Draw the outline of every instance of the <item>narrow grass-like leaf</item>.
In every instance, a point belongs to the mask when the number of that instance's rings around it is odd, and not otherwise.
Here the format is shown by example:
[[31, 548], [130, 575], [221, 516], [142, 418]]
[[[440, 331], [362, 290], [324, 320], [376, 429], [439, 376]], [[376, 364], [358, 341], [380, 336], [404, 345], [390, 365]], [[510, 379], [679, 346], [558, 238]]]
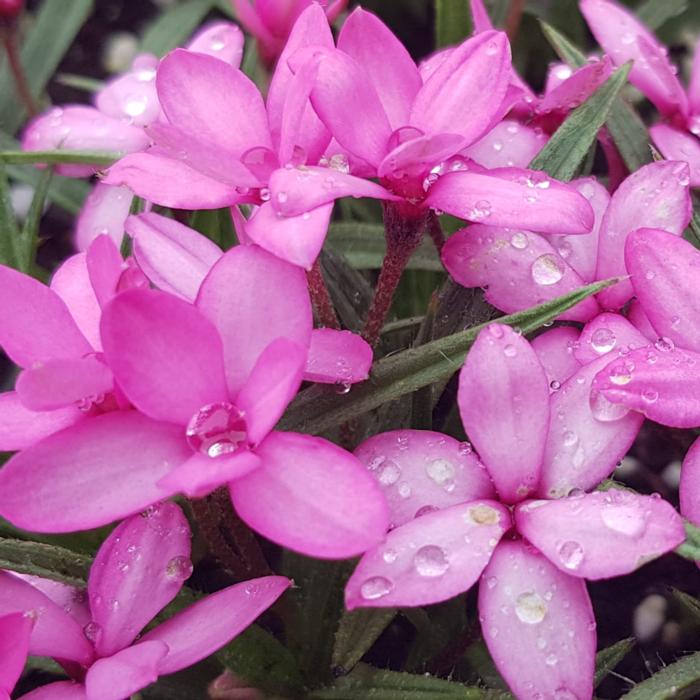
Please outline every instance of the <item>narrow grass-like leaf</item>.
[[445, 0], [435, 0], [435, 44], [437, 49], [460, 43], [470, 35], [472, 30], [472, 24], [469, 3], [465, 1]]
[[0, 263], [14, 268], [17, 264], [17, 247], [19, 236], [19, 232], [9, 196], [9, 185], [5, 166], [0, 162]]
[[530, 164], [531, 168], [548, 172], [551, 176], [564, 181], [572, 179], [577, 172], [579, 166], [585, 158], [599, 131], [607, 119], [614, 101], [625, 84], [631, 67], [631, 62], [615, 71], [601, 87], [585, 102], [571, 113], [553, 135], [546, 145]]
[[18, 151], [0, 151], [0, 161], [9, 164], [80, 164], [102, 166], [109, 166], [122, 156], [120, 152], [102, 151], [81, 151], [61, 150], [39, 151]]
[[[374, 364], [370, 377], [367, 381], [352, 388], [348, 394], [340, 395], [325, 387], [316, 386], [302, 391], [280, 422], [280, 429], [316, 434], [343, 423], [385, 403], [452, 375], [461, 367], [468, 350], [486, 323], [412, 349], [408, 350], [381, 359]], [[499, 318], [499, 322], [519, 327], [523, 333], [532, 332], [584, 299], [617, 282], [617, 277], [583, 287], [539, 306]]]
[[612, 670], [616, 667], [635, 645], [635, 638], [626, 638], [600, 651], [596, 655], [596, 667], [594, 679], [594, 686], [597, 687]]
[[[39, 97], [81, 28], [93, 9], [93, 0], [44, 0], [27, 35], [22, 41], [21, 59], [32, 94], [35, 98]], [[0, 123], [3, 129], [13, 134], [23, 122], [26, 115], [24, 107], [17, 98], [13, 80], [5, 63], [0, 71]]]
[[54, 77], [55, 82], [65, 86], [91, 93], [97, 92], [104, 87], [105, 83], [102, 81], [86, 76], [69, 73], [59, 73]]
[[20, 573], [34, 575], [77, 586], [85, 586], [91, 562], [90, 558], [61, 547], [41, 543], [5, 538], [0, 538], [0, 569], [6, 569]]
[[20, 236], [17, 247], [18, 264], [21, 271], [29, 274], [34, 265], [36, 252], [38, 245], [40, 223], [44, 210], [53, 172], [50, 168], [43, 171], [34, 193]]
[[160, 14], [157, 19], [147, 27], [142, 37], [141, 50], [161, 56], [185, 42], [215, 4], [212, 0], [187, 0], [174, 5]]
[[688, 7], [688, 0], [664, 0], [662, 3], [657, 0], [645, 0], [636, 10], [637, 18], [644, 24], [653, 30], [657, 30], [663, 26], [667, 21], [683, 13]]
[[661, 669], [648, 679], [638, 684], [629, 692], [622, 697], [628, 700], [690, 700], [697, 697], [700, 692], [700, 652], [696, 652], [677, 661]]
[[688, 614], [695, 624], [700, 624], [700, 600], [678, 589], [672, 588], [670, 592], [673, 600], [674, 600], [680, 605], [684, 612]]
[[342, 616], [335, 635], [332, 657], [333, 668], [336, 673], [346, 673], [351, 671], [396, 616], [396, 610], [392, 608], [369, 608], [347, 611]]
[[194, 212], [191, 218], [190, 226], [198, 231], [218, 245], [224, 250], [231, 248], [237, 241], [229, 208], [222, 208], [213, 210], [199, 210]]
[[683, 237], [691, 243], [697, 248], [700, 248], [700, 216], [697, 212], [695, 210]]

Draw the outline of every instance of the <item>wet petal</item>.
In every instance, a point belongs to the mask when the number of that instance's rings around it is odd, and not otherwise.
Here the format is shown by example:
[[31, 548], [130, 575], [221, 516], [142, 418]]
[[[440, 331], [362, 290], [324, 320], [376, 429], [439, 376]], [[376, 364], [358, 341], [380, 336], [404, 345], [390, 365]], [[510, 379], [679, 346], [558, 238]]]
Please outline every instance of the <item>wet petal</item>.
[[491, 129], [485, 136], [465, 150], [464, 154], [480, 165], [486, 168], [513, 167], [526, 168], [548, 140], [547, 135], [541, 130], [534, 129], [512, 120], [504, 120]]
[[120, 246], [124, 232], [124, 223], [129, 214], [133, 199], [133, 193], [128, 187], [108, 185], [103, 182], [98, 182], [85, 200], [76, 221], [75, 238], [76, 245], [79, 250], [86, 250], [96, 237], [103, 234], [109, 235], [116, 244]]
[[612, 66], [610, 60], [606, 55], [600, 60], [596, 60], [586, 64], [577, 70], [561, 83], [548, 91], [537, 106], [536, 113], [545, 115], [554, 112], [560, 112], [565, 115], [582, 104], [605, 82], [612, 72]]
[[0, 671], [0, 692], [3, 690], [9, 693], [14, 687], [24, 668], [28, 652], [30, 635], [33, 627], [33, 620], [22, 612], [3, 615], [0, 619], [0, 657], [3, 661], [3, 665]]
[[658, 339], [659, 335], [652, 326], [643, 308], [638, 299], [634, 298], [629, 304], [627, 312], [627, 317], [632, 324], [648, 339], [654, 342]]
[[372, 364], [373, 356], [372, 350], [368, 343], [357, 334], [350, 331], [338, 330], [327, 328], [319, 328], [312, 331], [310, 344], [304, 374], [304, 380], [322, 383], [328, 383], [353, 384], [367, 379]]
[[141, 127], [145, 126], [158, 119], [161, 113], [161, 109], [156, 90], [155, 81], [156, 71], [152, 69], [137, 69], [124, 74], [110, 80], [96, 93], [94, 99], [95, 105], [100, 112], [116, 119]]
[[84, 684], [71, 681], [60, 681], [45, 685], [22, 696], [22, 700], [87, 700]]
[[700, 439], [696, 439], [686, 454], [682, 465], [679, 492], [681, 514], [689, 520], [695, 525], [700, 525]]
[[611, 358], [638, 348], [649, 346], [649, 340], [621, 315], [610, 313], [602, 313], [585, 325], [575, 352], [576, 358], [581, 364], [586, 364], [595, 360], [606, 354]]
[[117, 246], [113, 240], [106, 235], [99, 235], [90, 245], [86, 253], [86, 263], [90, 284], [101, 308], [113, 297], [117, 290], [123, 274], [128, 264], [123, 259]]
[[570, 326], [559, 326], [543, 333], [530, 342], [547, 376], [551, 391], [558, 391], [562, 384], [578, 371], [580, 365], [575, 355], [579, 334], [578, 330]]
[[669, 125], [660, 123], [651, 127], [649, 131], [653, 142], [667, 160], [687, 162], [689, 168], [690, 187], [700, 187], [700, 142], [694, 134], [686, 132]]
[[239, 68], [242, 59], [245, 38], [243, 33], [237, 25], [229, 22], [214, 22], [205, 26], [192, 37], [186, 46], [189, 51], [206, 54], [225, 62], [235, 68]]

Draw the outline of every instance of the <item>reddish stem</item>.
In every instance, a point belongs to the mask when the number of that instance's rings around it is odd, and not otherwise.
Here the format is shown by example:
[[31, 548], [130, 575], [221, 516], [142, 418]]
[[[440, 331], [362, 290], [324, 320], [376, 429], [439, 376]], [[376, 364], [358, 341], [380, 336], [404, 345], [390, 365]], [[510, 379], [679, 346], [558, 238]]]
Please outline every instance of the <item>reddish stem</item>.
[[511, 43], [515, 40], [519, 29], [523, 14], [524, 8], [524, 0], [512, 0], [510, 6], [505, 22], [505, 30]]
[[25, 75], [18, 48], [16, 22], [12, 21], [1, 27], [0, 32], [10, 68], [14, 81], [18, 95], [26, 110], [30, 117], [34, 116], [38, 113], [38, 109]]
[[445, 239], [438, 216], [432, 210], [428, 216], [426, 228], [438, 252], [440, 254], [445, 243]]
[[307, 278], [309, 290], [318, 321], [324, 327], [335, 329], [340, 329], [340, 324], [321, 270], [318, 258], [311, 269], [307, 273]]

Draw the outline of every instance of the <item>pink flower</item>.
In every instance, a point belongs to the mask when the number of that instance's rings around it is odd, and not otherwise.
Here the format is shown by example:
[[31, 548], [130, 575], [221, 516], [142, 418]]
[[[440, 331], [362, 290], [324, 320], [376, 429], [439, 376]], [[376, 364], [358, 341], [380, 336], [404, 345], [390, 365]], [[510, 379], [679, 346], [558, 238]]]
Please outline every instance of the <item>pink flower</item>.
[[[298, 17], [307, 7], [318, 0], [231, 0], [237, 17], [247, 31], [257, 39], [259, 52], [263, 61], [270, 66], [277, 60]], [[329, 23], [334, 21], [347, 4], [347, 0], [321, 0], [318, 4], [323, 8]]]
[[[510, 313], [547, 301], [588, 283], [626, 274], [624, 250], [628, 234], [641, 227], [660, 228], [679, 237], [688, 225], [692, 212], [686, 163], [669, 161], [652, 163], [641, 168], [624, 180], [611, 197], [593, 177], [573, 181], [572, 186], [588, 199], [595, 213], [595, 224], [590, 234], [576, 236], [532, 233], [519, 226], [512, 228], [475, 225], [462, 229], [449, 238], [442, 252], [443, 263], [456, 282], [467, 287], [486, 287], [487, 300], [501, 310]], [[615, 309], [622, 307], [633, 295], [632, 283], [624, 280], [593, 298], [588, 298], [560, 316], [561, 320], [588, 321], [596, 316], [600, 308]]]
[[360, 553], [377, 541], [386, 527], [386, 507], [380, 492], [355, 457], [324, 439], [298, 434], [272, 431], [302, 381], [311, 335], [311, 308], [304, 272], [255, 246], [239, 246], [225, 253], [209, 272], [198, 293], [196, 305], [160, 291], [136, 289], [120, 293], [104, 308], [100, 328], [105, 359], [124, 395], [137, 410], [112, 412], [73, 425], [14, 456], [0, 472], [0, 512], [21, 528], [56, 532], [91, 528], [128, 515], [179, 492], [198, 497], [228, 482], [236, 512], [254, 529], [289, 548], [320, 557], [341, 558]]
[[64, 698], [72, 700], [122, 700], [152, 683], [161, 675], [173, 673], [205, 658], [242, 632], [292, 584], [285, 577], [269, 576], [230, 586], [206, 597], [140, 636], [142, 630], [158, 612], [174, 599], [191, 573], [189, 527], [180, 507], [165, 502], [122, 522], [103, 543], [91, 567], [86, 601], [78, 590], [52, 582], [0, 571], [0, 611], [23, 611], [34, 626], [28, 641], [29, 654], [52, 657], [61, 663], [73, 680], [53, 683], [27, 694], [24, 698]]
[[29, 642], [33, 624], [32, 618], [21, 612], [0, 615], [0, 658], [2, 662], [0, 669], [0, 699], [9, 700], [12, 691], [24, 668], [29, 650]]
[[[499, 670], [517, 697], [591, 697], [596, 643], [595, 621], [584, 582], [621, 575], [674, 548], [684, 539], [683, 522], [670, 505], [655, 497], [620, 491], [584, 493], [614, 468], [616, 458], [627, 451], [641, 422], [621, 420], [613, 431], [583, 411], [591, 411], [575, 389], [586, 381], [586, 368], [578, 370], [550, 400], [548, 378], [535, 350], [511, 328], [494, 323], [479, 335], [461, 372], [458, 401], [464, 426], [484, 462], [482, 466], [470, 446], [433, 432], [403, 431], [375, 436], [358, 448], [358, 455], [386, 489], [394, 526], [381, 544], [365, 553], [345, 588], [347, 607], [419, 606], [445, 600], [465, 591], [480, 579], [479, 609], [484, 638]], [[528, 500], [533, 496], [560, 495], [562, 491], [570, 496], [553, 500]], [[566, 461], [555, 458], [562, 448], [568, 455]], [[557, 406], [556, 397], [568, 393]]]

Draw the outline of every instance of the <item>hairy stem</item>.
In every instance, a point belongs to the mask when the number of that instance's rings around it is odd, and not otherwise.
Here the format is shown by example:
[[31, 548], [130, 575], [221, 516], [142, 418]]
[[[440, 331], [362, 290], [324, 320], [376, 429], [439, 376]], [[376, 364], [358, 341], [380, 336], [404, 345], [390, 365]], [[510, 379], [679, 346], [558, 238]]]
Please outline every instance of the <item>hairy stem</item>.
[[318, 320], [321, 325], [328, 328], [336, 329], [340, 329], [340, 324], [321, 270], [318, 258], [314, 263], [313, 267], [307, 273], [308, 286], [314, 309]]

